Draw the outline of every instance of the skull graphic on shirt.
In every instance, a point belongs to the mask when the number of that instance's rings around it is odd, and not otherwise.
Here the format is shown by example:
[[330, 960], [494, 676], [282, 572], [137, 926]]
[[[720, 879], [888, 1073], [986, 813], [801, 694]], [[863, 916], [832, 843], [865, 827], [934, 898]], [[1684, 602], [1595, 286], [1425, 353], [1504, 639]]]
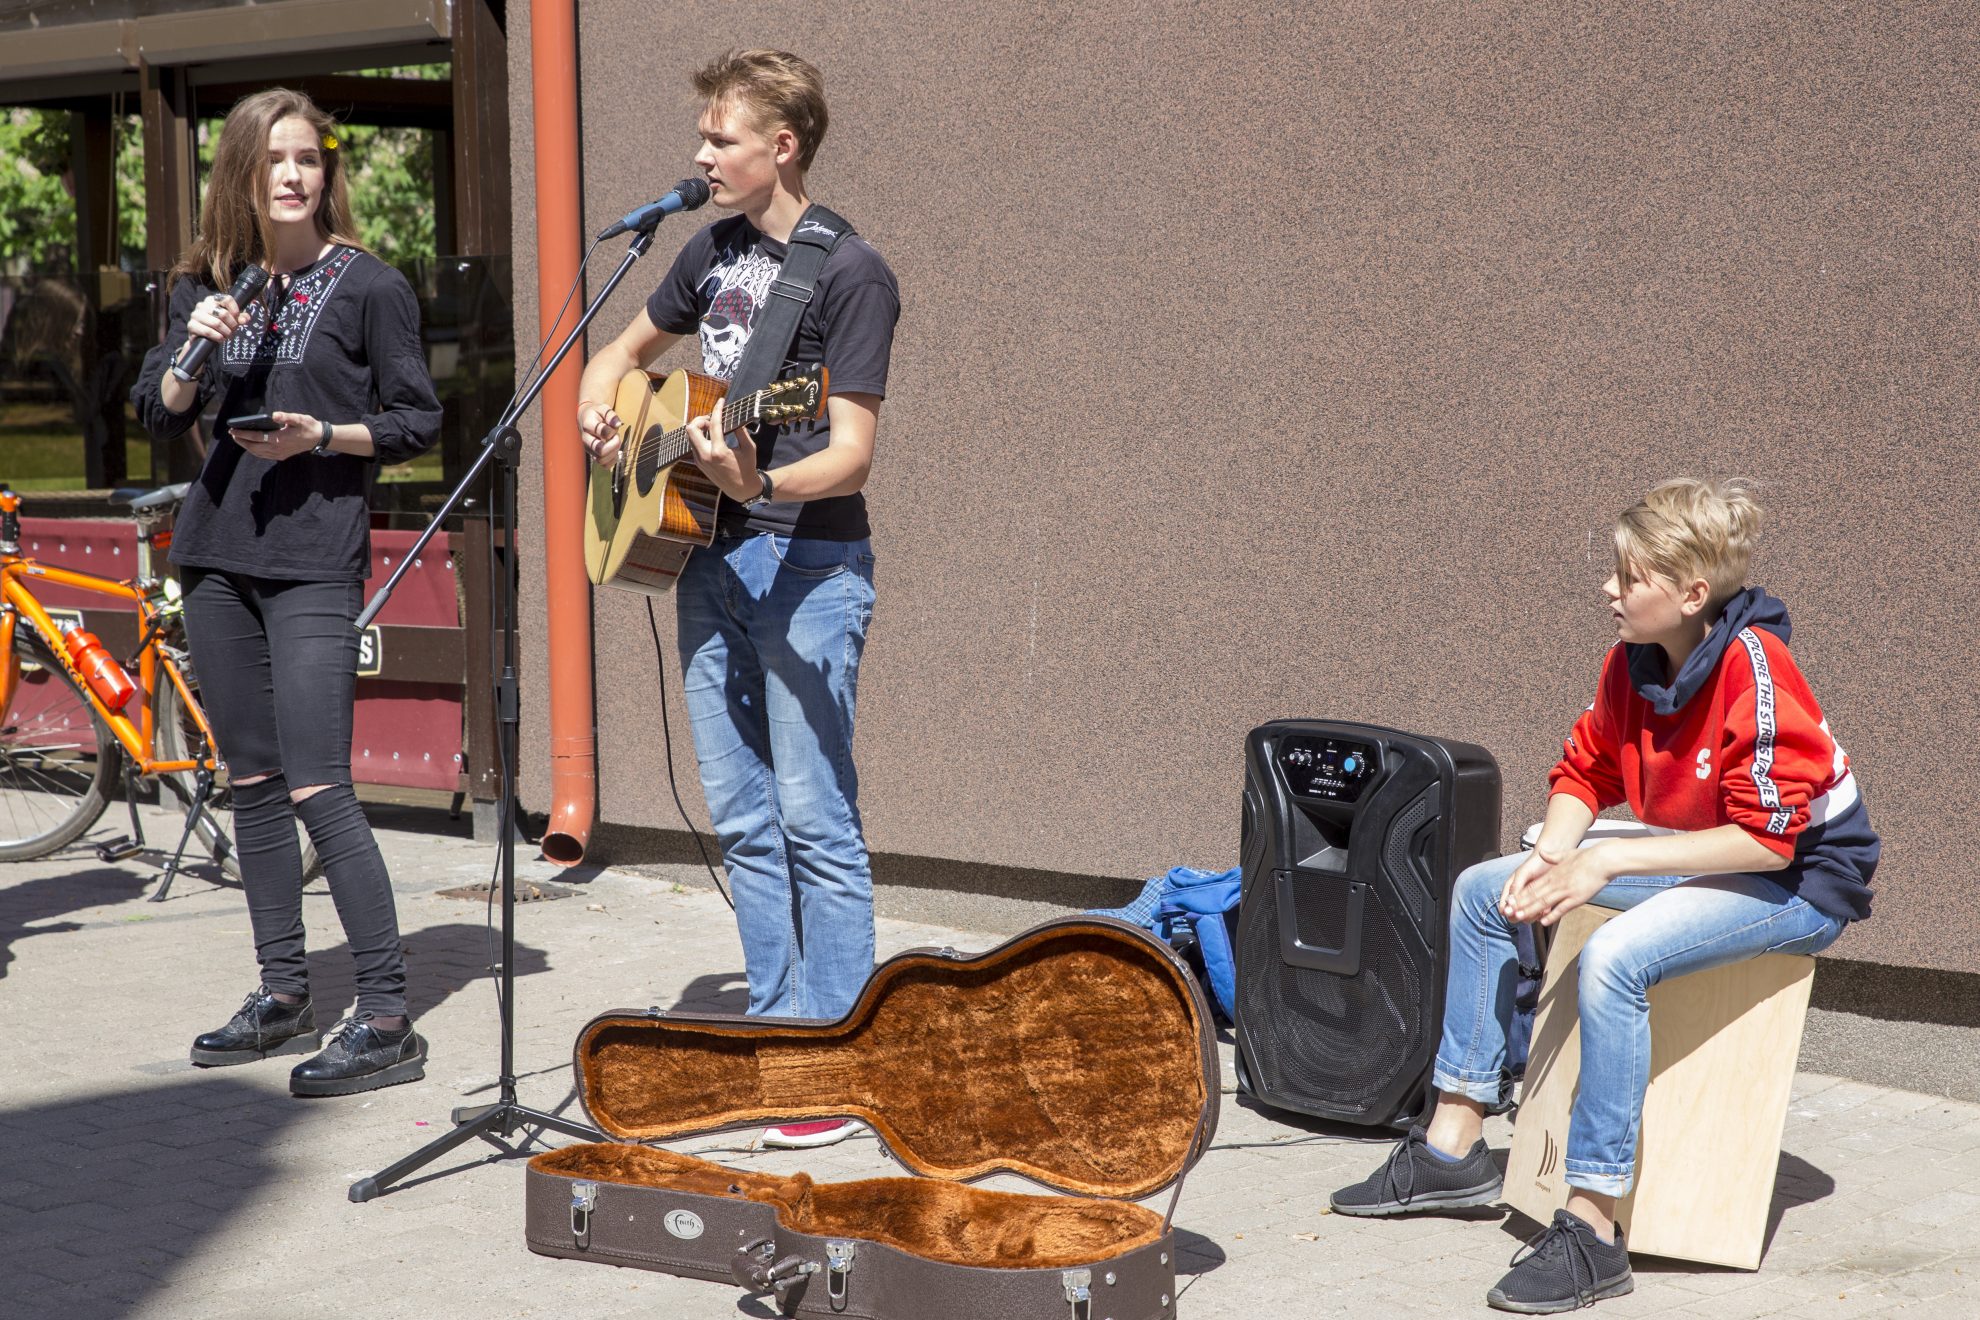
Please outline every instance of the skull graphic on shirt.
[[699, 334], [705, 373], [725, 380], [733, 378], [770, 285], [782, 263], [757, 249], [724, 251], [702, 281], [699, 290], [707, 300], [707, 310], [700, 319]]

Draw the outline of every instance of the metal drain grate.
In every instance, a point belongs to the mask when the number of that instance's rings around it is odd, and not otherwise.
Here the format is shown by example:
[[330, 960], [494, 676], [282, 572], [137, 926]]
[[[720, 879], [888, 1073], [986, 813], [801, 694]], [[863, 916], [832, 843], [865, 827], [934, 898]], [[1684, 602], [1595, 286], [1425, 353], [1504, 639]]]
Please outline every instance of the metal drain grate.
[[[568, 888], [519, 879], [516, 883], [516, 902], [521, 903], [551, 901], [574, 896], [578, 891]], [[441, 897], [484, 902], [488, 901], [493, 890], [495, 897], [500, 898], [499, 886], [488, 882], [438, 891]]]

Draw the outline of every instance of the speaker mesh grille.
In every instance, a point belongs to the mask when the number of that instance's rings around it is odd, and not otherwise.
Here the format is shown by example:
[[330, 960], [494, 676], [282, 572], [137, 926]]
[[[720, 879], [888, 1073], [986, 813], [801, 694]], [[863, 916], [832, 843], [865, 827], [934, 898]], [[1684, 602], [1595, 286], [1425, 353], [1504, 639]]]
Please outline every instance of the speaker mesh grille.
[[[1351, 1110], [1375, 1101], [1404, 1068], [1420, 1067], [1426, 1026], [1423, 994], [1429, 977], [1412, 950], [1397, 937], [1394, 918], [1380, 890], [1366, 892], [1359, 974], [1350, 977], [1288, 965], [1281, 956], [1276, 906], [1268, 900], [1250, 905], [1251, 920], [1242, 924], [1238, 960], [1241, 1007], [1258, 1084], [1269, 1093], [1306, 1099]], [[1347, 885], [1318, 881], [1295, 886], [1294, 903], [1300, 929], [1308, 941], [1335, 942], [1347, 919]]]
[[1420, 924], [1430, 901], [1429, 893], [1411, 858], [1412, 835], [1431, 816], [1433, 788], [1417, 798], [1393, 820], [1385, 843], [1384, 866], [1389, 879], [1399, 890], [1409, 906], [1412, 919]]

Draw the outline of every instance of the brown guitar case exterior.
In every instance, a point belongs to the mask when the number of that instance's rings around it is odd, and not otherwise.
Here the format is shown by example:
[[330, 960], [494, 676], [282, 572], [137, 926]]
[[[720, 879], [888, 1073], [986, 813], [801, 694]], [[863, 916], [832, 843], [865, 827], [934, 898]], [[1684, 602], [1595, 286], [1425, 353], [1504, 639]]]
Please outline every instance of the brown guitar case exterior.
[[[593, 1123], [616, 1140], [570, 1146], [533, 1157], [527, 1172], [526, 1242], [538, 1253], [735, 1283], [773, 1297], [783, 1315], [830, 1320], [1025, 1320], [1164, 1320], [1175, 1315], [1174, 1244], [1169, 1219], [1135, 1203], [1179, 1184], [1214, 1136], [1219, 1092], [1215, 1037], [1206, 998], [1188, 969], [1167, 945], [1125, 922], [1083, 917], [1047, 922], [982, 955], [915, 949], [877, 967], [852, 1011], [837, 1023], [651, 1010], [605, 1013], [585, 1025], [574, 1047], [578, 1094]], [[736, 1169], [643, 1144], [730, 1129], [851, 1116], [869, 1126], [891, 1156], [917, 1176], [830, 1183]], [[1007, 1172], [1072, 1196], [989, 1191], [969, 1183]]]

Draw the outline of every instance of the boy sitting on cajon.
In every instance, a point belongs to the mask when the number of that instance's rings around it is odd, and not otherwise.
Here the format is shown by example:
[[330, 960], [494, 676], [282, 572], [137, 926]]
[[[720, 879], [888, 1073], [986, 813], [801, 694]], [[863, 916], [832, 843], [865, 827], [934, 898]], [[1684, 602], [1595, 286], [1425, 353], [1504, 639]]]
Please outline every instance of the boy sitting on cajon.
[[[1832, 944], [1848, 922], [1867, 917], [1880, 846], [1844, 755], [1788, 649], [1790, 625], [1782, 602], [1745, 582], [1761, 512], [1742, 482], [1666, 481], [1621, 515], [1615, 527], [1616, 570], [1604, 585], [1621, 643], [1609, 650], [1594, 703], [1577, 721], [1551, 777], [1552, 797], [1534, 850], [1469, 867], [1454, 887], [1445, 1014], [1433, 1078], [1439, 1096], [1427, 1129], [1417, 1126], [1370, 1177], [1332, 1195], [1334, 1212], [1368, 1217], [1486, 1205], [1500, 1198], [1503, 1181], [1481, 1137], [1485, 1104], [1498, 1098], [1516, 975], [1512, 922], [1551, 924], [1584, 902], [1624, 911], [1593, 934], [1582, 952], [1579, 988], [1582, 1059], [1564, 1163], [1571, 1199], [1486, 1298], [1493, 1308], [1524, 1313], [1561, 1312], [1633, 1289], [1624, 1237], [1613, 1221], [1617, 1199], [1630, 1189], [1651, 1055], [1647, 991], [1661, 980], [1774, 952], [1812, 954]], [[1668, 833], [1579, 844], [1599, 811], [1626, 802], [1639, 821]]]

